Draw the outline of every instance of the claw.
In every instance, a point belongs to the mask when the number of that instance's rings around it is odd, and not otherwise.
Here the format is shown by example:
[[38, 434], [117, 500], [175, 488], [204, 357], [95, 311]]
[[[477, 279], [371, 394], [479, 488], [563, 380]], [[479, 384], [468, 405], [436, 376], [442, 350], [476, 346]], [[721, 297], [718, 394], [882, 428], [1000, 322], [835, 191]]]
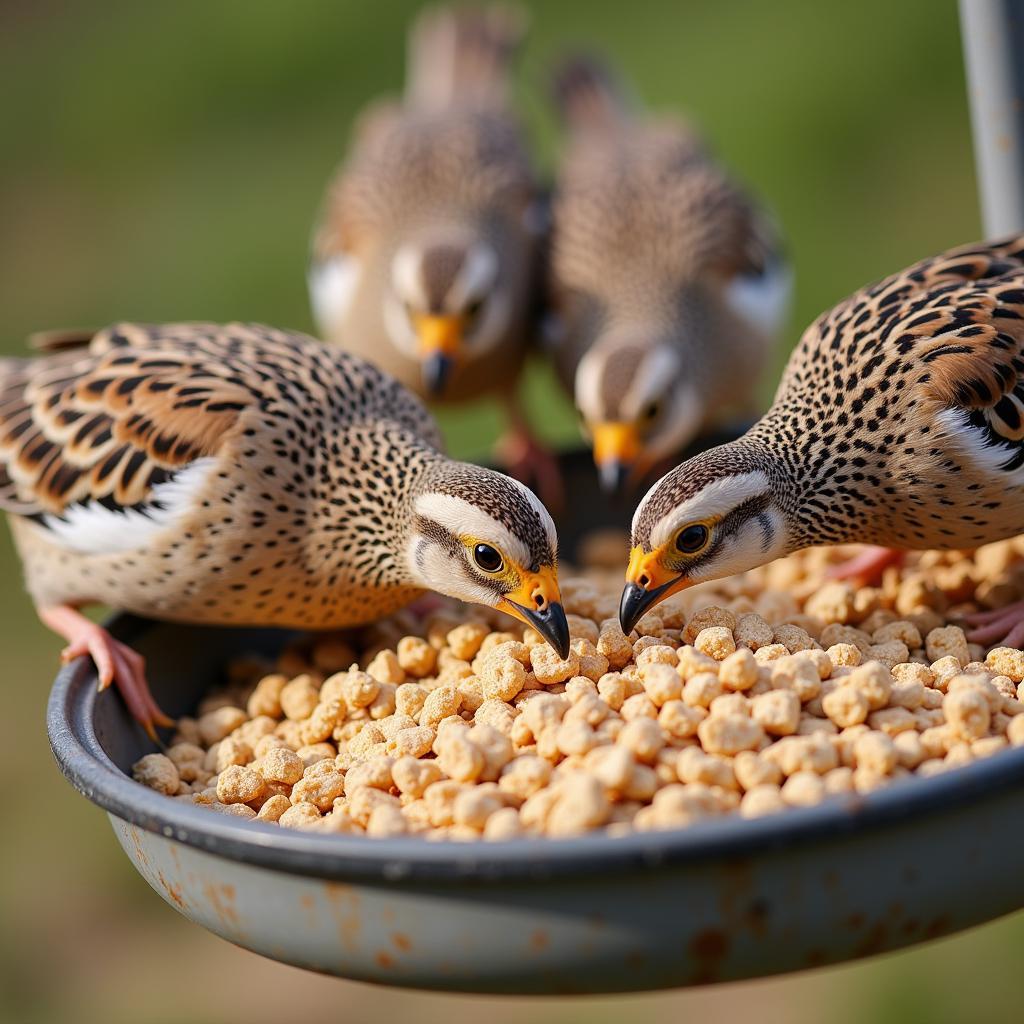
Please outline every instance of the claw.
[[69, 643], [60, 654], [64, 664], [79, 657], [90, 656], [96, 665], [99, 692], [106, 690], [112, 683], [116, 684], [131, 714], [155, 744], [163, 746], [156, 732], [156, 727], [174, 727], [175, 721], [164, 713], [151, 694], [145, 676], [145, 660], [134, 650], [114, 638], [103, 628], [91, 622], [74, 609], [66, 605], [39, 609], [40, 619], [50, 628], [64, 637]]
[[968, 641], [989, 646], [995, 645], [1021, 648], [1024, 644], [1024, 600], [1000, 608], [964, 615], [964, 620], [968, 625], [976, 627], [967, 633]]

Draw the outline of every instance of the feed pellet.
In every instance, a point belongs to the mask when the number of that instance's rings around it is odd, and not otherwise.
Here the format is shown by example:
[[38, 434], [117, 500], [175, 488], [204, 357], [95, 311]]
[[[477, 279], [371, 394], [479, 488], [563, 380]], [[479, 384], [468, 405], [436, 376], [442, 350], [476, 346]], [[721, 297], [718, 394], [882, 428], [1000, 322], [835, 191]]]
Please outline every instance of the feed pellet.
[[1015, 539], [981, 549], [972, 555], [925, 553], [888, 572], [877, 589], [826, 580], [825, 569], [844, 552], [808, 551], [740, 576], [684, 591], [645, 616], [632, 636], [623, 636], [616, 620], [624, 541], [606, 538], [592, 553], [592, 568], [563, 574], [563, 596], [574, 642], [563, 660], [540, 637], [500, 615], [444, 604], [421, 616], [406, 611], [365, 630], [358, 647], [340, 637], [319, 638], [285, 650], [273, 666], [248, 657], [229, 666], [226, 686], [204, 698], [194, 717], [184, 718], [166, 754], [147, 754], [132, 769], [136, 781], [184, 802], [267, 823], [322, 832], [453, 840], [491, 840], [684, 827], [717, 816], [759, 817], [946, 771], [1024, 743], [1024, 652], [969, 644], [957, 621], [961, 613], [1018, 599], [1024, 592], [1024, 544]]

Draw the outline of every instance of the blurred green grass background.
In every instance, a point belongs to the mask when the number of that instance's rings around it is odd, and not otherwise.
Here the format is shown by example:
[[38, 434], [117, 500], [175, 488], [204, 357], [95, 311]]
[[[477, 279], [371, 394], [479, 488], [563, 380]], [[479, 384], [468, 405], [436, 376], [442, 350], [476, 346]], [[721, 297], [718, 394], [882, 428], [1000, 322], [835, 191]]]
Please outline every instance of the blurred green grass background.
[[[369, 99], [401, 88], [404, 29], [417, 4], [313, 0], [157, 4], [104, 0], [83, 4], [0, 3], [0, 317], [0, 352], [18, 354], [29, 331], [56, 326], [97, 326], [115, 319], [248, 319], [309, 330], [304, 278], [308, 235], [324, 184], [343, 152], [352, 116]], [[275, 965], [225, 944], [179, 918], [152, 893], [119, 852], [103, 816], [62, 782], [47, 751], [42, 714], [59, 644], [34, 621], [7, 538], [0, 547], [0, 638], [6, 667], [0, 723], [0, 807], [0, 1019], [20, 1022], [267, 1022], [313, 1014], [358, 1022], [407, 1014], [424, 1024], [469, 1022], [484, 1014], [496, 1024], [683, 1020], [724, 1021], [934, 1024], [1014, 1020], [1024, 997], [1024, 920], [1021, 916], [909, 953], [815, 974], [688, 993], [586, 1001], [477, 1000], [402, 993], [336, 982]], [[953, 0], [865, 0], [848, 6], [804, 0], [685, 0], [623, 4], [535, 0], [532, 35], [521, 75], [522, 109], [545, 167], [552, 167], [557, 138], [544, 93], [549, 59], [578, 43], [611, 53], [653, 107], [686, 110], [704, 127], [721, 156], [775, 208], [787, 232], [797, 270], [797, 303], [786, 351], [812, 316], [864, 282], [980, 233], [956, 12]], [[574, 420], [541, 368], [530, 374], [528, 401], [536, 427], [554, 441], [572, 441]], [[455, 452], [479, 456], [499, 425], [493, 409], [477, 408], [442, 417]], [[954, 863], [949, 886], [970, 886]]]

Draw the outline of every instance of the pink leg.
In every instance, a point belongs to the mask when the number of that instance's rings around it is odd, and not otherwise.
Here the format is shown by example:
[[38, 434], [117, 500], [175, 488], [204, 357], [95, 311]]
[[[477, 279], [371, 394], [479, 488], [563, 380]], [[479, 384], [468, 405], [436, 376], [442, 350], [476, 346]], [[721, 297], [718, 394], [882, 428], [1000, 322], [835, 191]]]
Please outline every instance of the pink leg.
[[152, 696], [145, 678], [145, 662], [141, 655], [112, 637], [106, 630], [90, 621], [69, 605], [57, 605], [37, 609], [40, 620], [69, 643], [60, 656], [65, 663], [85, 655], [91, 656], [96, 666], [101, 692], [115, 682], [131, 713], [155, 742], [159, 742], [154, 726], [171, 727], [175, 722], [162, 712]]
[[997, 644], [1017, 648], [1024, 647], [1024, 601], [1019, 601], [998, 609], [975, 613], [965, 616], [964, 620], [971, 626], [976, 627], [967, 632], [967, 639], [972, 642], [985, 645]]
[[869, 584], [876, 584], [880, 582], [883, 571], [889, 566], [902, 564], [906, 553], [896, 549], [874, 546], [868, 546], [863, 552], [850, 559], [830, 568], [827, 574], [829, 578], [839, 580], [857, 580]]

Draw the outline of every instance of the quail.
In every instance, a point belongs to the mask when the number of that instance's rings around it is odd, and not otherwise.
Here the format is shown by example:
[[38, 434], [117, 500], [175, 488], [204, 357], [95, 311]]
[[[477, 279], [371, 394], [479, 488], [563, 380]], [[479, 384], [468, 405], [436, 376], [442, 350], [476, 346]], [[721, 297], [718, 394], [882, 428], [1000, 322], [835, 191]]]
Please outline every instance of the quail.
[[406, 90], [402, 102], [379, 102], [361, 117], [347, 157], [329, 187], [314, 238], [309, 284], [315, 319], [322, 337], [372, 360], [423, 397], [455, 402], [492, 395], [504, 405], [511, 425], [503, 447], [513, 469], [551, 476], [551, 461], [535, 440], [515, 394], [522, 366], [533, 339], [537, 313], [545, 203], [511, 99], [510, 66], [524, 36], [525, 16], [517, 7], [430, 7], [420, 16], [410, 35]]
[[559, 652], [568, 653], [569, 634], [558, 591], [556, 531], [545, 508], [525, 486], [497, 472], [451, 460], [441, 452], [439, 432], [421, 401], [364, 359], [298, 334], [258, 325], [170, 324], [157, 326], [122, 323], [99, 332], [83, 345], [65, 337], [59, 349], [33, 359], [0, 361], [0, 507], [7, 511], [29, 590], [43, 622], [69, 642], [63, 658], [92, 655], [103, 687], [116, 683], [134, 716], [149, 730], [167, 722], [148, 691], [141, 657], [80, 614], [80, 607], [95, 602], [163, 621], [326, 629], [360, 625], [398, 609], [427, 590], [503, 610], [536, 628]]
[[[694, 456], [662, 477], [641, 500], [632, 521], [632, 549], [620, 611], [621, 625], [628, 632], [648, 607], [691, 584], [740, 572], [804, 547], [864, 542], [898, 549], [969, 548], [1024, 532], [1024, 235], [957, 248], [921, 262], [855, 293], [810, 325], [790, 358], [769, 411], [740, 439]], [[973, 640], [984, 643], [1005, 635], [1011, 646], [1024, 642], [1024, 605], [978, 616]]]
[[568, 59], [557, 72], [554, 94], [569, 136], [558, 173], [552, 207], [551, 252], [544, 334], [565, 387], [574, 399], [603, 483], [611, 491], [619, 490], [679, 451], [730, 408], [753, 411], [760, 376], [770, 356], [787, 309], [791, 276], [773, 223], [717, 163], [693, 128], [674, 118], [648, 116], [631, 103], [608, 67], [594, 58], [581, 56]]

